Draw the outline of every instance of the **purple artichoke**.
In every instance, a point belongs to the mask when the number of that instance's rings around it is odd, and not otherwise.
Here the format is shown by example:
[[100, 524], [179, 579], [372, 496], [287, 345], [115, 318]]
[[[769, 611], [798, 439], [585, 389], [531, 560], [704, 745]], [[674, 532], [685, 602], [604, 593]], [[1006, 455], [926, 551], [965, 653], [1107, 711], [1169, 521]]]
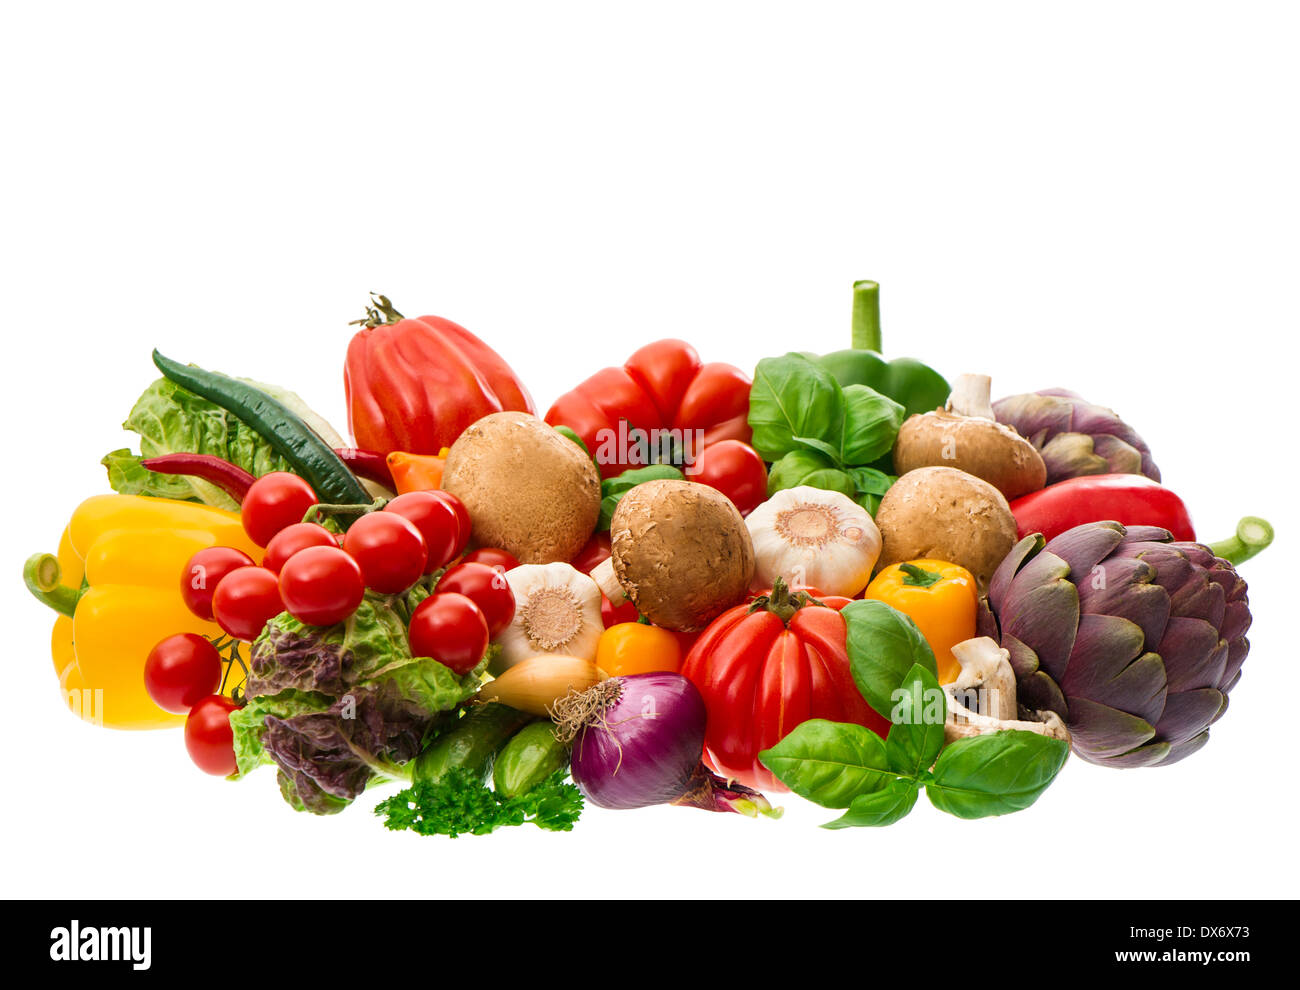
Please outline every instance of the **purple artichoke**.
[[1079, 476], [1118, 473], [1141, 474], [1160, 482], [1160, 472], [1142, 438], [1110, 409], [1087, 402], [1075, 393], [1060, 388], [1005, 397], [992, 405], [997, 422], [1014, 428], [1040, 452], [1047, 468], [1047, 484]]
[[1020, 541], [996, 570], [990, 585], [984, 632], [1000, 640], [1017, 675], [1019, 706], [1029, 711], [1054, 711], [1067, 723], [1077, 755], [1093, 763], [1120, 767], [1170, 765], [1198, 750], [1208, 740], [1208, 728], [1222, 715], [1249, 648], [1245, 634], [1251, 622], [1246, 585], [1232, 566], [1198, 543], [1173, 542], [1169, 532], [1155, 527], [1122, 525], [1109, 521], [1080, 525], [1045, 543], [1037, 533]]

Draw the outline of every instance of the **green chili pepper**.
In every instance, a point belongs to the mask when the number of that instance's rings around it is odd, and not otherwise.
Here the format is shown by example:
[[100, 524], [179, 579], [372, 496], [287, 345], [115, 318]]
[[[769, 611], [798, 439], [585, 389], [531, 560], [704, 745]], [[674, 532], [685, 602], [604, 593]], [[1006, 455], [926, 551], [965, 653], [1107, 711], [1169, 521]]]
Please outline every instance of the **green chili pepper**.
[[497, 756], [493, 773], [494, 788], [500, 796], [508, 799], [524, 795], [566, 766], [569, 759], [569, 748], [556, 738], [553, 722], [542, 720], [528, 725], [514, 735]]
[[334, 450], [291, 409], [262, 390], [224, 375], [174, 361], [154, 350], [152, 360], [165, 377], [233, 414], [261, 435], [287, 461], [291, 468], [308, 482], [323, 503], [350, 504], [370, 504], [372, 497]]
[[913, 358], [898, 358], [888, 362], [881, 354], [882, 346], [878, 283], [864, 280], [855, 282], [852, 327], [852, 347], [813, 358], [843, 386], [863, 384], [889, 397], [904, 406], [906, 416], [933, 410], [945, 404], [950, 392], [950, 385], [938, 372]]

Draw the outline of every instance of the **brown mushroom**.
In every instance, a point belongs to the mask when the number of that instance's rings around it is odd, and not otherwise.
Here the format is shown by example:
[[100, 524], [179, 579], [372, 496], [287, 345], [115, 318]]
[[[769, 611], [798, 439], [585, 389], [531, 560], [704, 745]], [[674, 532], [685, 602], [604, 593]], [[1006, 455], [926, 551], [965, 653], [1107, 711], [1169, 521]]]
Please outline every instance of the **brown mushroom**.
[[1005, 497], [988, 482], [952, 467], [924, 467], [903, 474], [882, 498], [875, 517], [884, 544], [875, 568], [916, 559], [933, 558], [961, 565], [974, 575], [981, 589], [986, 589], [992, 574], [1017, 541], [1017, 527]]
[[1046, 482], [1046, 467], [1040, 453], [1014, 429], [994, 421], [990, 399], [991, 381], [988, 376], [963, 375], [958, 378], [946, 408], [909, 417], [900, 429], [893, 451], [895, 470], [901, 475], [921, 467], [944, 466], [955, 468], [989, 482], [1009, 500], [1043, 488]]
[[630, 600], [641, 614], [662, 627], [683, 631], [702, 630], [715, 616], [744, 599], [754, 574], [755, 560], [750, 534], [740, 514], [730, 500], [711, 487], [693, 482], [655, 479], [632, 488], [620, 501], [611, 521], [611, 557], [591, 573], [612, 603]]
[[481, 545], [505, 549], [526, 565], [571, 560], [589, 540], [600, 514], [600, 474], [581, 448], [535, 416], [520, 412], [499, 412], [483, 417], [467, 428], [449, 449], [443, 477], [443, 488], [464, 502], [472, 521], [474, 539]]

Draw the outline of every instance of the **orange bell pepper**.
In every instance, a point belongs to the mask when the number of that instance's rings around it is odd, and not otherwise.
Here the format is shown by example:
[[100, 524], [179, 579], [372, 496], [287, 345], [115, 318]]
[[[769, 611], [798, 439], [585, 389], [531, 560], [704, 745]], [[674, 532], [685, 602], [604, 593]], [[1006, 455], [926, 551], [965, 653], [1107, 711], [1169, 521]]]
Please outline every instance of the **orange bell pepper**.
[[671, 631], [640, 622], [623, 622], [611, 626], [602, 633], [597, 645], [596, 666], [611, 676], [658, 672], [678, 672], [682, 661], [682, 650], [677, 638]]
[[960, 672], [960, 665], [950, 649], [956, 644], [974, 637], [978, 603], [977, 585], [971, 573], [958, 565], [934, 559], [918, 559], [886, 567], [871, 581], [864, 593], [864, 598], [882, 601], [909, 616], [917, 626], [935, 654], [939, 684], [953, 683]]
[[449, 448], [443, 447], [436, 456], [409, 453], [402, 451], [393, 451], [387, 455], [386, 462], [394, 481], [398, 495], [414, 491], [434, 490], [440, 488]]

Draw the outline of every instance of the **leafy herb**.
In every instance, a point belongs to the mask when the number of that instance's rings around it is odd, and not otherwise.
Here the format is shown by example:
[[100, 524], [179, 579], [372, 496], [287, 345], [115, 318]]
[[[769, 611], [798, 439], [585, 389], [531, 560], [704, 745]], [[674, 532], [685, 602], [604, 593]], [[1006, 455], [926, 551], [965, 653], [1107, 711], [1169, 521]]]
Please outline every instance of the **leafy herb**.
[[791, 352], [781, 357], [765, 358], [758, 363], [750, 398], [749, 422], [753, 432], [753, 447], [774, 465], [768, 479], [770, 492], [805, 484], [845, 493], [872, 511], [895, 478], [872, 466], [891, 450], [904, 417], [904, 406], [865, 385], [855, 383], [842, 388], [830, 373], [806, 355]]
[[961, 818], [975, 818], [1016, 812], [1030, 806], [1053, 780], [1067, 758], [1068, 746], [1063, 741], [1027, 731], [1014, 730], [960, 739], [944, 749], [934, 767], [933, 779], [927, 783], [927, 796], [935, 807]]
[[881, 601], [865, 599], [851, 602], [841, 611], [846, 623], [847, 645], [853, 679], [863, 697], [881, 715], [888, 718], [895, 703], [895, 693], [908, 677], [911, 667], [918, 664], [933, 677], [937, 678], [937, 666], [932, 649], [914, 622], [906, 615]]
[[435, 783], [419, 782], [380, 803], [374, 811], [386, 817], [385, 826], [392, 830], [410, 830], [422, 835], [485, 835], [499, 827], [531, 824], [550, 831], [570, 831], [583, 810], [583, 801], [577, 786], [565, 781], [567, 770], [561, 770], [523, 795], [508, 799], [484, 785], [480, 774], [466, 768], [456, 768], [449, 771]]
[[629, 469], [614, 477], [603, 481], [601, 487], [602, 498], [598, 529], [607, 530], [620, 500], [629, 491], [638, 485], [651, 480], [682, 480], [685, 474], [679, 469], [669, 464], [653, 464], [644, 467]]
[[[964, 819], [1013, 813], [1031, 805], [1053, 780], [1068, 756], [1068, 745], [1061, 740], [1025, 731], [1013, 730], [967, 738], [944, 747], [945, 700], [931, 668], [920, 662], [912, 664], [894, 690], [893, 723], [887, 742], [862, 725], [815, 720], [803, 722], [774, 747], [759, 754], [761, 762], [795, 793], [827, 808], [847, 809], [843, 816], [825, 824], [825, 828], [876, 827], [893, 824], [910, 813], [923, 786], [933, 806]], [[896, 658], [876, 666], [882, 671], [898, 667]]]

